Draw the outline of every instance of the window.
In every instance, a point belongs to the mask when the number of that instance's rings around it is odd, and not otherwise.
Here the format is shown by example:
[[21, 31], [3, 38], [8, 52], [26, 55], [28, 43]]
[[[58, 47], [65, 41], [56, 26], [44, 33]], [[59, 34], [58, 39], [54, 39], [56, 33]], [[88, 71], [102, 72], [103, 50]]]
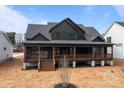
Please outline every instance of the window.
[[111, 37], [107, 37], [107, 42], [110, 43], [111, 43]]
[[6, 49], [8, 48], [4, 47], [4, 51], [6, 51]]
[[74, 40], [78, 39], [78, 35], [74, 33], [70, 33], [69, 39], [73, 40], [74, 38]]
[[78, 35], [76, 34], [74, 34], [74, 38], [75, 40], [78, 39]]

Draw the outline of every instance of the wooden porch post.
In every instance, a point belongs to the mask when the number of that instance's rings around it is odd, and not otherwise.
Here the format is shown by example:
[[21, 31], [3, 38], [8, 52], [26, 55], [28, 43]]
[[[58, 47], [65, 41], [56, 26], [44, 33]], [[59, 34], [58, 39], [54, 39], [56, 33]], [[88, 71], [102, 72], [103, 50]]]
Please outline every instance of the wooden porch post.
[[95, 59], [94, 61], [95, 55], [95, 47], [92, 47], [92, 57], [91, 66], [94, 67], [95, 65]]
[[27, 47], [24, 47], [24, 57], [22, 66], [22, 70], [26, 70], [26, 63], [25, 63], [27, 55]]
[[102, 47], [102, 57], [104, 60], [104, 47]]
[[92, 47], [92, 59], [96, 58], [95, 57], [95, 47]]
[[74, 55], [73, 53], [74, 59], [75, 61], [76, 57], [76, 47], [73, 47]]
[[41, 62], [40, 57], [40, 46], [38, 47], [39, 51], [39, 55], [38, 66], [38, 71], [40, 68], [40, 60]]
[[27, 47], [25, 47], [24, 52], [24, 61], [25, 61], [27, 54]]
[[113, 60], [113, 45], [111, 48], [111, 56]]
[[73, 65], [72, 63], [73, 67], [76, 67], [76, 60], [75, 62], [76, 56], [76, 47], [73, 47], [73, 57], [74, 61], [73, 59]]
[[55, 47], [52, 47], [52, 53], [53, 57], [52, 55], [54, 65], [55, 63]]

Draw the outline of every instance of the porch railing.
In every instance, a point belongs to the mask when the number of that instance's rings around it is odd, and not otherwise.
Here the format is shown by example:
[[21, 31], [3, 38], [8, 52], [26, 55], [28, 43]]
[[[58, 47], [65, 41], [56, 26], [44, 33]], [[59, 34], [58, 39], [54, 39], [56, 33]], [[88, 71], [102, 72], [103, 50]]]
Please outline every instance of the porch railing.
[[[95, 53], [94, 58], [92, 56], [92, 54], [76, 54], [75, 57], [75, 59], [93, 59], [97, 58], [95, 59], [99, 58], [98, 59], [102, 58], [101, 59], [103, 58], [102, 55], [98, 54], [96, 54]], [[56, 59], [60, 60], [58, 59], [63, 59], [65, 55], [66, 60], [67, 59], [73, 60], [74, 59], [74, 55], [73, 54], [67, 55], [59, 54], [55, 54], [55, 59], [58, 60]], [[26, 56], [26, 59], [33, 60], [37, 60], [38, 62], [39, 56], [40, 55], [30, 55]], [[104, 57], [105, 59], [109, 59], [112, 58], [112, 54], [105, 54]], [[49, 58], [43, 58], [45, 59], [40, 58], [43, 60], [47, 60], [48, 59], [49, 61]], [[50, 58], [50, 60], [51, 60], [51, 59]]]
[[107, 58], [112, 58], [112, 54], [105, 54], [104, 57]]
[[55, 59], [63, 59], [65, 55], [66, 60], [67, 59], [73, 59], [74, 58], [72, 54], [68, 55], [70, 54], [66, 55], [60, 54], [56, 54], [55, 57]]
[[102, 55], [100, 54], [96, 54], [95, 53], [94, 58], [102, 58]]
[[77, 54], [76, 56], [77, 60], [79, 58], [86, 58], [84, 59], [88, 58], [92, 58], [92, 54]]
[[38, 59], [39, 56], [37, 55], [28, 55], [27, 54], [26, 59]]

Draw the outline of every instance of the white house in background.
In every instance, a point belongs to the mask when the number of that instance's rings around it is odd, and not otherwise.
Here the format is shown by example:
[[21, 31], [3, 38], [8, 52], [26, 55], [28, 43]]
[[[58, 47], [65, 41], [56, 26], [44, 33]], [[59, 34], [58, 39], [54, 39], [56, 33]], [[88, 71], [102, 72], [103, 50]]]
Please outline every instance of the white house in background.
[[113, 57], [116, 59], [124, 59], [124, 22], [116, 22], [114, 23], [113, 23], [106, 33], [104, 35], [105, 40], [108, 42], [114, 43], [115, 45], [113, 47]]
[[4, 32], [0, 31], [0, 60], [5, 60], [11, 57], [13, 57], [13, 47], [14, 49], [13, 45], [7, 36]]

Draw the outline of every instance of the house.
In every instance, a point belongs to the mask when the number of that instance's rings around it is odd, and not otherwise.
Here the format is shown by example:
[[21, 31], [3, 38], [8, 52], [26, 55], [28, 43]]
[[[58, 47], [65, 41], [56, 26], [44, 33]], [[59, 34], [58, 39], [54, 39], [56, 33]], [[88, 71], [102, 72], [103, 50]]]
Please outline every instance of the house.
[[[105, 62], [109, 62], [111, 66], [114, 63], [111, 61], [113, 58], [113, 44], [111, 43], [106, 43], [102, 35], [99, 34], [94, 27], [86, 27], [83, 25], [74, 23], [71, 19], [67, 18], [62, 21], [58, 23], [50, 22], [49, 21], [47, 25], [35, 24], [29, 24], [27, 28], [27, 31], [25, 35], [25, 41], [23, 42], [25, 49], [24, 56], [23, 69], [27, 69], [30, 66], [34, 65], [36, 66], [38, 70], [40, 70], [44, 71], [44, 70], [48, 71], [55, 70], [60, 61], [65, 62], [71, 62], [72, 66], [75, 67], [78, 61], [85, 62], [88, 64], [91, 64], [91, 66], [95, 66], [95, 64], [100, 63], [102, 67], [103, 65], [104, 67]], [[108, 46], [111, 50], [111, 53], [108, 53], [107, 50]]]
[[0, 31], [0, 61], [3, 60], [5, 60], [9, 58], [13, 57], [13, 45], [7, 36], [4, 32]]
[[106, 41], [107, 42], [111, 43], [115, 43], [115, 45], [113, 47], [113, 58], [119, 60], [123, 60], [124, 58], [124, 22], [114, 22], [107, 31], [104, 35], [104, 37]]

